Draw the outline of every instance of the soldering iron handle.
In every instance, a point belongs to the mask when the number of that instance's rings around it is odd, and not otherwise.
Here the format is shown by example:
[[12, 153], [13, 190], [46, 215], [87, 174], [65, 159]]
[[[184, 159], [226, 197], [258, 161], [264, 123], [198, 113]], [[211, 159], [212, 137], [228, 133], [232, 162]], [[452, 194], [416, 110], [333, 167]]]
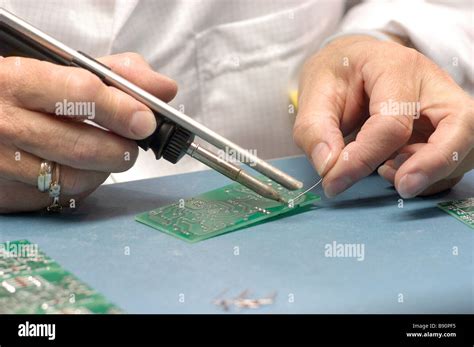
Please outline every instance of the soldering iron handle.
[[157, 124], [156, 131], [145, 139], [139, 140], [136, 141], [139, 147], [145, 150], [151, 149], [154, 153], [157, 160], [162, 157], [173, 164], [177, 163], [186, 153], [188, 148], [194, 139], [194, 134], [170, 121], [158, 113], [154, 112]]
[[139, 147], [145, 150], [152, 148], [157, 156], [157, 157], [161, 157], [161, 153], [165, 146], [175, 129], [174, 130], [175, 125], [172, 123], [166, 122], [164, 117], [154, 111], [157, 125], [155, 131], [151, 135], [144, 139], [136, 141]]

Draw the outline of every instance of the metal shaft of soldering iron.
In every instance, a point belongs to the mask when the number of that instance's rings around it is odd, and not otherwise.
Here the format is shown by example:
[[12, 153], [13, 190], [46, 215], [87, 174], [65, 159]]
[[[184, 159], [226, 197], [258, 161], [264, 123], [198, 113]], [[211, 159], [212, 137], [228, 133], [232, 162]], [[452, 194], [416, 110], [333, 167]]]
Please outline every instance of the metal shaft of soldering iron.
[[192, 143], [188, 149], [187, 154], [208, 166], [212, 168], [233, 180], [240, 183], [263, 197], [285, 203], [285, 202], [278, 192], [270, 186], [265, 184], [252, 176], [239, 167], [228, 162], [220, 158], [213, 153], [201, 147], [197, 143]]
[[17, 33], [19, 33], [33, 43], [42, 47], [52, 54], [60, 57], [71, 64], [77, 65], [99, 76], [107, 84], [115, 87], [125, 92], [171, 121], [179, 125], [218, 148], [223, 149], [231, 149], [240, 157], [247, 158], [244, 164], [248, 165], [252, 162], [252, 168], [279, 183], [289, 189], [294, 190], [301, 188], [304, 185], [299, 181], [227, 139], [206, 127], [190, 117], [182, 113], [139, 87], [131, 82], [115, 73], [110, 69], [92, 58], [65, 45], [28, 23], [0, 7], [0, 27], [5, 26]]

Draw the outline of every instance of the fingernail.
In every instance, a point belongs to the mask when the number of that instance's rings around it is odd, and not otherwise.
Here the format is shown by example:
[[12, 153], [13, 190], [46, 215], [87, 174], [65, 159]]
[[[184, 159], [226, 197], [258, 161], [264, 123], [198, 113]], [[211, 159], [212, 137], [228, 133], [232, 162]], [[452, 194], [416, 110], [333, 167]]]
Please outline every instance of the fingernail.
[[323, 175], [327, 165], [332, 156], [332, 152], [331, 152], [329, 147], [325, 142], [321, 142], [316, 145], [312, 152], [311, 157], [313, 164], [317, 171], [320, 176], [322, 176]]
[[415, 196], [421, 192], [426, 189], [429, 183], [428, 178], [425, 174], [418, 172], [415, 173], [407, 174], [403, 176], [400, 180], [398, 184], [397, 190], [402, 198], [411, 198]]
[[384, 164], [385, 165], [380, 166], [377, 171], [380, 176], [384, 179], [392, 184], [394, 183], [396, 172], [396, 170], [392, 167], [388, 165]]
[[391, 177], [394, 177], [396, 173], [396, 170], [393, 168], [389, 166], [384, 164], [385, 165], [380, 166], [377, 171], [378, 172], [380, 176], [387, 179]]
[[145, 138], [153, 133], [156, 127], [156, 121], [155, 117], [153, 113], [149, 111], [136, 111], [132, 116], [130, 124], [131, 130], [135, 135], [141, 138]]
[[395, 169], [401, 168], [399, 167], [412, 155], [409, 153], [404, 153], [397, 155], [394, 160], [394, 163]]
[[337, 195], [348, 188], [352, 183], [352, 180], [348, 177], [342, 177], [330, 182], [325, 188], [324, 186], [325, 195], [329, 198], [335, 197]]

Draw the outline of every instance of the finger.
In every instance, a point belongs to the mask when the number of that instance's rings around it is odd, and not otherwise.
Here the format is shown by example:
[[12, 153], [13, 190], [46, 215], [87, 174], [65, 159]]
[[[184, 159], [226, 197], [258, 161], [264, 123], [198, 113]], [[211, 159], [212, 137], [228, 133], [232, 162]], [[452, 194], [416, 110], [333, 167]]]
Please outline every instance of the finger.
[[393, 159], [388, 160], [382, 165], [377, 170], [380, 176], [381, 176], [388, 181], [393, 184], [395, 179], [396, 170], [413, 154], [408, 152], [403, 152], [404, 148], [402, 147], [403, 148], [399, 151], [402, 153], [399, 154]]
[[396, 173], [396, 169], [395, 169], [390, 165], [386, 163], [378, 168], [377, 171], [379, 175], [389, 182], [393, 184], [395, 177]]
[[9, 81], [9, 93], [13, 98], [16, 105], [37, 111], [68, 117], [85, 117], [106, 128], [122, 136], [133, 139], [142, 139], [152, 134], [156, 127], [156, 119], [150, 109], [130, 96], [115, 88], [106, 86], [98, 77], [85, 69], [61, 66], [41, 61], [24, 58], [17, 58], [20, 62], [18, 66], [12, 67], [15, 62], [8, 57], [0, 62], [0, 74], [9, 75], [1, 77]]
[[332, 197], [340, 193], [348, 188], [357, 181], [373, 172], [378, 166], [382, 162], [407, 141], [411, 134], [412, 121], [410, 116], [393, 117], [379, 116], [371, 116], [361, 129], [357, 136], [355, 141], [347, 145], [340, 155], [332, 169], [326, 176], [323, 182], [323, 186], [328, 197]]
[[456, 177], [447, 179], [443, 179], [430, 186], [420, 193], [417, 195], [422, 196], [427, 196], [439, 193], [452, 188], [453, 187], [463, 178], [463, 176], [460, 176]]
[[[16, 182], [0, 178], [0, 213], [11, 213], [35, 211], [46, 208], [52, 204], [52, 200], [47, 193], [43, 193], [31, 186], [20, 182]], [[75, 203], [79, 201], [89, 194], [91, 193], [91, 191], [76, 195], [61, 194], [60, 201], [61, 206], [70, 206], [71, 200], [72, 198]]]
[[329, 75], [323, 76], [319, 75], [318, 83], [314, 83], [303, 78], [301, 90], [302, 90], [298, 103], [299, 107], [293, 130], [293, 136], [296, 144], [303, 149], [312, 162], [319, 175], [323, 177], [332, 166], [337, 158], [344, 145], [343, 135], [340, 129], [340, 121], [343, 115], [344, 100], [335, 93], [336, 88], [334, 76]]
[[[43, 160], [26, 152], [7, 146], [0, 144], [0, 178], [5, 180], [14, 181], [26, 184], [33, 187], [37, 187], [37, 183], [40, 167]], [[95, 188], [104, 182], [107, 178], [109, 174], [104, 172], [80, 170], [66, 166], [60, 165], [60, 178], [61, 192], [67, 195], [77, 195], [85, 193]]]
[[[437, 182], [430, 186], [418, 195], [421, 196], [426, 196], [435, 194], [446, 190], [451, 188], [455, 185], [461, 180], [463, 175], [452, 178], [444, 179]], [[388, 164], [384, 164], [378, 168], [379, 175], [392, 184], [394, 184], [396, 172], [396, 170]]]
[[[383, 162], [406, 143], [411, 137], [413, 126], [413, 121], [420, 109], [419, 102], [419, 86], [415, 83], [411, 84], [406, 81], [417, 81], [413, 76], [386, 74], [380, 76], [377, 80], [367, 84], [366, 88], [370, 98], [370, 116], [360, 130], [354, 142], [348, 144], [341, 153], [333, 167], [326, 176], [323, 182], [325, 193], [328, 197], [333, 197], [345, 190], [364, 177], [370, 174]], [[400, 107], [391, 107], [396, 104]]]
[[[472, 169], [474, 161], [474, 150], [471, 150], [467, 157], [463, 160], [449, 176], [431, 185], [420, 193], [417, 195], [422, 196], [431, 195], [451, 188], [459, 182], [465, 173]], [[378, 168], [378, 174], [391, 183], [394, 184], [397, 170], [415, 153], [425, 145], [423, 142], [406, 146], [400, 149], [400, 154], [393, 159], [386, 161], [383, 165]]]
[[[472, 168], [473, 162], [469, 160], [465, 160], [467, 156], [472, 156], [471, 152], [474, 145], [474, 126], [463, 119], [473, 120], [462, 115], [457, 115], [444, 118], [439, 122], [435, 132], [430, 137], [427, 144], [418, 145], [416, 151], [398, 170], [395, 179], [395, 186], [400, 195], [404, 198], [410, 198], [415, 196], [422, 192], [434, 183], [451, 176], [462, 162], [462, 168], [468, 170]], [[457, 176], [461, 175], [463, 172], [457, 172]], [[409, 145], [407, 149], [410, 150]]]
[[3, 107], [1, 116], [6, 119], [0, 124], [0, 142], [14, 146], [38, 157], [78, 169], [106, 172], [121, 172], [129, 169], [134, 163], [138, 154], [138, 148], [135, 142], [116, 135], [107, 131], [91, 125], [83, 123], [66, 122], [44, 114], [23, 109]]
[[166, 76], [152, 70], [149, 64], [139, 54], [133, 53], [123, 53], [110, 56], [102, 57], [98, 59], [100, 61], [111, 68], [113, 71], [166, 102], [171, 101], [176, 96], [177, 90], [177, 83], [172, 79]]

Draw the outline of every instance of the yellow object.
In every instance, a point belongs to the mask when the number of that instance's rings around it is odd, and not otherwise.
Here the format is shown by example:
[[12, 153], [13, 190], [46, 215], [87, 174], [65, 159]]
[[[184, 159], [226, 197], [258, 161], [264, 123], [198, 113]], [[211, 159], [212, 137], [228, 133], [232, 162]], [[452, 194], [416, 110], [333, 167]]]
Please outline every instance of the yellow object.
[[291, 103], [292, 103], [296, 111], [298, 108], [298, 90], [292, 90], [289, 95]]

